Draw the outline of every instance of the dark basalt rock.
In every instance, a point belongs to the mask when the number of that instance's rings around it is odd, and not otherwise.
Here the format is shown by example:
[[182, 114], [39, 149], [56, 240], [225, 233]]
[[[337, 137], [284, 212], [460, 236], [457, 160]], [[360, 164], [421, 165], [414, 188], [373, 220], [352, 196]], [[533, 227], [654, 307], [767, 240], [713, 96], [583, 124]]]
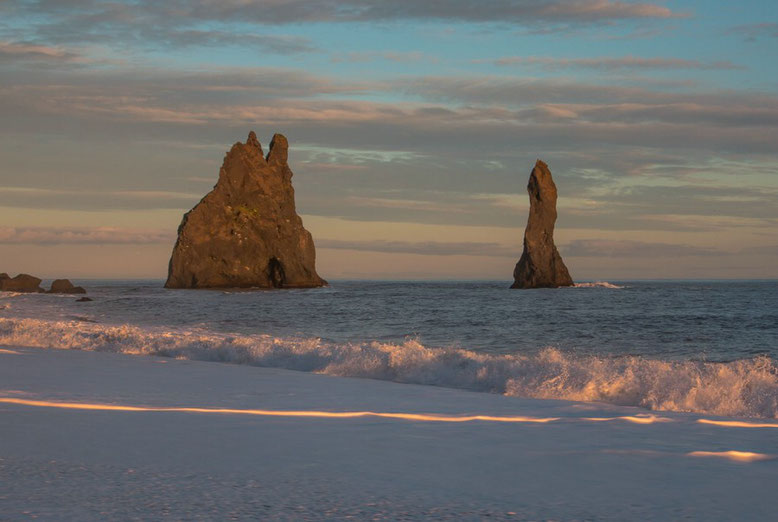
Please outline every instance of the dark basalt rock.
[[94, 300], [88, 297], [80, 297], [82, 298], [76, 299], [76, 302], [90, 302]]
[[314, 242], [295, 211], [294, 192], [291, 181], [293, 174], [288, 165], [288, 141], [278, 133], [272, 138], [266, 158], [255, 133], [251, 131], [246, 143], [236, 143], [226, 155], [217, 184], [182, 220], [169, 266], [166, 288], [294, 288], [323, 286], [327, 284], [316, 272]]
[[79, 294], [84, 294], [87, 292], [83, 287], [75, 286], [67, 279], [58, 279], [52, 282], [51, 289], [47, 293]]
[[511, 288], [518, 289], [541, 288], [552, 288], [574, 285], [572, 279], [553, 241], [554, 228], [557, 217], [556, 205], [557, 199], [557, 190], [547, 165], [543, 162], [538, 160], [530, 175], [528, 186], [530, 205], [529, 215], [524, 237], [524, 246], [522, 255], [514, 270], [514, 282]]
[[6, 276], [4, 278], [0, 276], [0, 290], [4, 291], [30, 293], [41, 293], [45, 291], [40, 287], [41, 279], [27, 274], [20, 274], [13, 278], [9, 278], [7, 274], [1, 274]]

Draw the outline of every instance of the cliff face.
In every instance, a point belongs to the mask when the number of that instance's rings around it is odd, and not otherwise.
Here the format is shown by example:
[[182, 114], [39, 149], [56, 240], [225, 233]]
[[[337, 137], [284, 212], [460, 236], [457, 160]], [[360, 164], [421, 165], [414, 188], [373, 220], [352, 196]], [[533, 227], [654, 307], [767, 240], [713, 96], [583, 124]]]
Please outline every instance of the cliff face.
[[574, 285], [572, 279], [553, 241], [554, 228], [557, 217], [556, 205], [557, 199], [557, 190], [547, 165], [543, 162], [538, 160], [530, 175], [528, 186], [530, 205], [529, 215], [524, 237], [524, 247], [522, 255], [514, 270], [514, 282], [511, 288], [521, 289], [534, 288], [551, 288]]
[[293, 174], [288, 165], [288, 141], [283, 135], [277, 134], [272, 138], [266, 158], [255, 133], [251, 132], [246, 143], [236, 143], [226, 155], [216, 186], [183, 218], [170, 262], [166, 288], [294, 288], [323, 286], [327, 284], [316, 272], [314, 242], [296, 212], [291, 178]]

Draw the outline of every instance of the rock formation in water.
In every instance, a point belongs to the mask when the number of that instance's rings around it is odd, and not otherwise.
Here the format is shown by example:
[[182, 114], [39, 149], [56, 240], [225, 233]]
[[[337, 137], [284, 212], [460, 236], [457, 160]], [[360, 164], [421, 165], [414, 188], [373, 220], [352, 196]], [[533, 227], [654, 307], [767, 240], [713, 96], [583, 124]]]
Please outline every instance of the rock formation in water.
[[538, 160], [530, 175], [528, 186], [530, 205], [529, 215], [524, 237], [523, 253], [514, 270], [514, 282], [511, 288], [519, 289], [538, 288], [553, 288], [573, 285], [572, 279], [553, 241], [554, 228], [557, 217], [556, 205], [557, 199], [557, 190], [547, 165], [543, 162]]
[[77, 294], [85, 294], [86, 290], [82, 287], [78, 286], [74, 286], [68, 279], [58, 279], [53, 281], [51, 288], [47, 293]]
[[166, 288], [294, 288], [323, 286], [327, 284], [316, 272], [314, 242], [296, 212], [291, 178], [293, 174], [288, 165], [288, 141], [283, 135], [274, 134], [266, 157], [254, 132], [250, 132], [247, 143], [235, 143], [225, 157], [217, 184], [182, 220], [169, 266]]
[[32, 293], [40, 293], [44, 292], [44, 289], [40, 287], [41, 279], [27, 274], [19, 274], [12, 279], [5, 273], [0, 275], [0, 290], [4, 291]]

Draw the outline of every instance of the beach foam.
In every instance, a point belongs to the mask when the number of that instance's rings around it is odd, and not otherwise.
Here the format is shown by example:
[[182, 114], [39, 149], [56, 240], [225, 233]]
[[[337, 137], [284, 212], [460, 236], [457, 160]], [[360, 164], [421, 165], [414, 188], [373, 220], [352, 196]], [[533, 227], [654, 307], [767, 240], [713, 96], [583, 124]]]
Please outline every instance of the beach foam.
[[773, 361], [765, 356], [725, 363], [653, 360], [639, 357], [602, 357], [578, 355], [549, 347], [530, 355], [491, 355], [455, 348], [429, 348], [414, 340], [397, 343], [366, 342], [338, 344], [315, 338], [281, 338], [265, 335], [230, 335], [198, 330], [171, 330], [130, 326], [108, 326], [72, 321], [50, 321], [34, 319], [0, 319], [0, 344], [6, 345], [164, 356], [185, 359], [234, 363], [408, 383], [432, 385], [534, 398], [605, 402], [618, 405], [643, 407], [652, 410], [693, 412], [717, 415], [765, 418], [778, 418], [778, 369]]

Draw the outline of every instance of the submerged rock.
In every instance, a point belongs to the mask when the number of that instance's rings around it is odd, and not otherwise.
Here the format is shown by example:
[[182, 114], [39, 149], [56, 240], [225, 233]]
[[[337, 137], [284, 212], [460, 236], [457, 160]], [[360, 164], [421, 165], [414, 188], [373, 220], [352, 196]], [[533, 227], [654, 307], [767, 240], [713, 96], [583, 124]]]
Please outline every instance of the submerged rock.
[[86, 290], [82, 287], [78, 286], [74, 286], [68, 279], [58, 279], [53, 281], [51, 288], [47, 293], [53, 293], [76, 294], [85, 294]]
[[88, 297], [80, 297], [82, 298], [76, 299], [76, 302], [90, 302], [94, 300]]
[[0, 277], [0, 290], [5, 291], [31, 293], [40, 293], [44, 292], [44, 289], [40, 287], [41, 279], [27, 274], [20, 274], [13, 278], [8, 277], [7, 274], [1, 274], [7, 276], [4, 278]]
[[229, 288], [234, 287], [287, 288], [318, 287], [328, 284], [316, 274], [314, 242], [296, 212], [291, 178], [293, 174], [287, 163], [288, 153], [288, 140], [280, 134], [273, 135], [266, 158], [255, 133], [251, 131], [246, 143], [236, 143], [226, 155], [217, 184], [182, 220], [169, 266], [166, 288]]
[[557, 217], [556, 205], [557, 199], [557, 190], [547, 165], [543, 162], [538, 160], [530, 175], [528, 186], [530, 205], [529, 215], [524, 237], [524, 246], [522, 255], [514, 270], [514, 282], [511, 288], [519, 289], [538, 288], [553, 288], [573, 285], [572, 279], [553, 241], [554, 228]]

